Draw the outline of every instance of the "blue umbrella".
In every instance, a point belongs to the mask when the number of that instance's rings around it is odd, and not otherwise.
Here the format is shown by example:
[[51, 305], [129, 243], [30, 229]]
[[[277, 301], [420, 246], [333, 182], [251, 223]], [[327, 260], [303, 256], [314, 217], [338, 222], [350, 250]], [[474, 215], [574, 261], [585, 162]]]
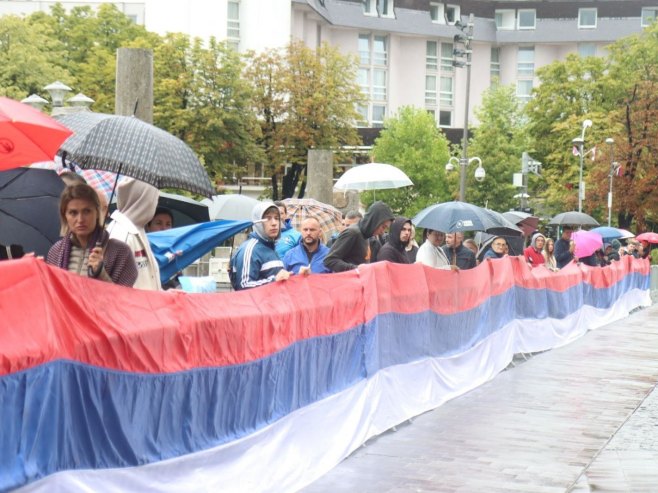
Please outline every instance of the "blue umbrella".
[[591, 229], [590, 231], [597, 233], [602, 237], [604, 241], [609, 242], [610, 240], [622, 238], [626, 234], [617, 228], [605, 226], [602, 226]]
[[[153, 252], [159, 265], [161, 281], [166, 282], [178, 272], [226, 240], [254, 224], [250, 221], [220, 220], [176, 228], [147, 234]], [[171, 256], [176, 252], [183, 252], [179, 255]]]

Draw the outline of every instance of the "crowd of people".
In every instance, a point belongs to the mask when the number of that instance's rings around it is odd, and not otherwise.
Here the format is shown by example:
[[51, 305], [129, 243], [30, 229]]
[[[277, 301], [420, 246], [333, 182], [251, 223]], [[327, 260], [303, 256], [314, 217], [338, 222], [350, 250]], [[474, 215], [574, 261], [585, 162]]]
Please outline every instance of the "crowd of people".
[[[420, 263], [437, 269], [454, 270], [469, 270], [488, 259], [499, 259], [511, 253], [505, 236], [495, 236], [480, 246], [472, 239], [465, 239], [464, 234], [423, 229], [421, 245], [416, 244], [416, 229], [409, 218], [395, 216], [387, 204], [379, 201], [372, 204], [364, 214], [351, 210], [343, 216], [342, 229], [325, 242], [319, 220], [309, 215], [301, 222], [299, 231], [292, 226], [285, 202], [259, 202], [252, 211], [253, 230], [230, 259], [229, 272], [232, 288], [237, 291], [288, 279], [293, 275], [321, 274], [353, 270], [364, 264], [381, 261], [403, 264]], [[158, 206], [159, 191], [148, 184], [132, 179], [123, 179], [117, 188], [117, 210], [112, 213], [106, 226], [108, 206], [103, 195], [72, 174], [65, 177], [67, 185], [61, 196], [59, 210], [62, 238], [51, 247], [46, 257], [46, 262], [79, 275], [126, 286], [149, 290], [160, 290], [178, 286], [175, 279], [161, 285], [158, 265], [145, 233], [170, 229], [175, 225], [172, 211]], [[623, 254], [645, 259], [650, 253], [650, 244], [629, 239], [625, 248], [615, 239], [587, 257], [577, 258], [572, 226], [563, 226], [560, 238], [556, 241], [538, 231], [534, 232], [522, 254], [532, 268], [543, 266], [555, 272], [575, 261], [591, 266], [603, 266], [620, 259]], [[0, 246], [0, 259], [18, 258], [24, 254], [18, 245]], [[172, 252], [169, 261], [177, 254]]]

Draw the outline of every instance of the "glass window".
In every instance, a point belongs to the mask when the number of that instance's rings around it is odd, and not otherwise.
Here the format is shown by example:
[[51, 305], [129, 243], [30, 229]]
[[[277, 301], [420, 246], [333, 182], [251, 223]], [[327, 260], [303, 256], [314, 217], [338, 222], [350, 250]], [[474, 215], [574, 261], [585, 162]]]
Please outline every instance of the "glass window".
[[438, 3], [430, 2], [430, 17], [433, 22], [441, 23], [445, 23], [444, 14], [444, 7], [443, 3]]
[[460, 7], [456, 5], [452, 5], [448, 4], [445, 8], [445, 18], [448, 24], [455, 24], [456, 21], [460, 19]]
[[453, 106], [453, 77], [440, 77], [440, 106]]
[[375, 69], [373, 72], [372, 95], [373, 100], [380, 101], [385, 101], [386, 99], [387, 88], [386, 81], [386, 70], [382, 70]]
[[376, 0], [362, 0], [362, 4], [364, 13], [368, 15], [373, 15], [375, 14], [374, 1]]
[[597, 28], [597, 8], [580, 8], [579, 11], [579, 28]]
[[437, 103], [437, 93], [436, 89], [437, 77], [432, 75], [426, 75], [425, 94], [425, 104], [435, 106]]
[[497, 30], [513, 30], [515, 27], [515, 10], [507, 9], [495, 10], [495, 21]]
[[370, 65], [370, 36], [366, 34], [359, 34], [358, 47], [360, 59], [360, 63], [364, 65]]
[[517, 64], [517, 75], [520, 77], [534, 77], [534, 47], [518, 47]]
[[357, 81], [361, 89], [363, 94], [369, 97], [370, 91], [369, 69], [365, 68], [359, 68], [358, 72]]
[[584, 58], [594, 56], [596, 56], [596, 44], [594, 43], [580, 43], [578, 46], [578, 53], [580, 57]]
[[366, 127], [368, 123], [368, 106], [366, 105], [357, 105], [357, 111], [359, 114], [359, 118], [357, 122], [357, 126], [364, 127]]
[[658, 17], [658, 7], [643, 7], [642, 10], [642, 19], [641, 23], [642, 27], [647, 27], [653, 23]]
[[526, 9], [528, 10], [518, 9], [518, 29], [535, 29], [536, 17], [536, 11], [533, 9]]
[[533, 80], [517, 80], [517, 97], [524, 103], [528, 102], [532, 98]]
[[441, 70], [445, 72], [452, 72], [454, 69], [452, 64], [453, 58], [453, 43], [441, 43]]
[[490, 73], [492, 81], [496, 78], [500, 79], [500, 48], [496, 47], [491, 47], [491, 58]]
[[379, 128], [383, 127], [383, 125], [386, 113], [386, 107], [382, 105], [373, 105], [372, 118], [372, 124], [374, 128]]
[[240, 5], [238, 1], [229, 0], [227, 4], [227, 36], [229, 43], [236, 48], [239, 43], [240, 35], [240, 26], [239, 9]]
[[446, 110], [440, 110], [439, 113], [439, 126], [444, 127], [450, 127], [452, 124], [452, 111]]
[[426, 69], [434, 71], [438, 70], [438, 59], [437, 50], [438, 52], [437, 45], [438, 43], [434, 41], [427, 41], [426, 46]]
[[384, 36], [374, 36], [373, 49], [373, 64], [378, 65], [387, 65], [387, 38]]
[[393, 0], [377, 0], [377, 12], [380, 17], [391, 17], [394, 15], [393, 6]]

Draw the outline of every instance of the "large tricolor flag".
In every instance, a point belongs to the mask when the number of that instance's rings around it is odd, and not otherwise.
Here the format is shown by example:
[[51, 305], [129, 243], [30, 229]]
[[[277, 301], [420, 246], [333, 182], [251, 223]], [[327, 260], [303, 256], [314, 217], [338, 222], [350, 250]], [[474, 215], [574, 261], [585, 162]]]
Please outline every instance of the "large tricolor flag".
[[628, 315], [629, 310], [649, 303], [649, 262], [629, 257], [602, 269], [571, 264], [557, 274], [542, 268], [530, 269], [521, 257], [485, 261], [473, 271], [439, 271], [419, 265], [379, 263], [341, 274], [311, 275], [242, 292], [218, 294], [155, 293], [120, 287], [73, 275], [32, 258], [0, 262], [0, 491], [167, 491], [296, 491], [319, 477], [371, 437], [484, 383], [506, 367], [514, 353], [544, 350], [567, 343], [591, 329]]

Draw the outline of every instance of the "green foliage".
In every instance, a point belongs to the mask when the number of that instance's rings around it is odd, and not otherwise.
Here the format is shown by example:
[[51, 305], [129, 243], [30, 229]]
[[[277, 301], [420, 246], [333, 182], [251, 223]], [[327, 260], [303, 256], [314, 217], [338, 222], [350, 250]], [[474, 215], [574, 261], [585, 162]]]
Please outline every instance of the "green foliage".
[[[397, 114], [385, 121], [383, 130], [375, 142], [372, 153], [375, 161], [395, 165], [406, 173], [415, 185], [401, 189], [376, 191], [376, 199], [386, 201], [396, 213], [410, 218], [427, 206], [449, 200], [450, 194], [446, 181], [444, 166], [449, 157], [448, 142], [441, 131], [437, 129], [433, 116], [424, 110], [411, 107], [402, 107]], [[361, 199], [368, 204], [374, 200], [373, 193], [365, 193]]]
[[498, 211], [506, 211], [519, 205], [519, 201], [513, 196], [521, 191], [513, 186], [513, 173], [521, 172], [521, 156], [524, 151], [529, 151], [529, 141], [521, 108], [513, 87], [496, 84], [484, 93], [481, 106], [475, 112], [479, 123], [470, 142], [469, 156], [479, 156], [486, 173], [485, 181], [477, 182], [474, 177], [475, 162], [467, 168], [466, 201]]

